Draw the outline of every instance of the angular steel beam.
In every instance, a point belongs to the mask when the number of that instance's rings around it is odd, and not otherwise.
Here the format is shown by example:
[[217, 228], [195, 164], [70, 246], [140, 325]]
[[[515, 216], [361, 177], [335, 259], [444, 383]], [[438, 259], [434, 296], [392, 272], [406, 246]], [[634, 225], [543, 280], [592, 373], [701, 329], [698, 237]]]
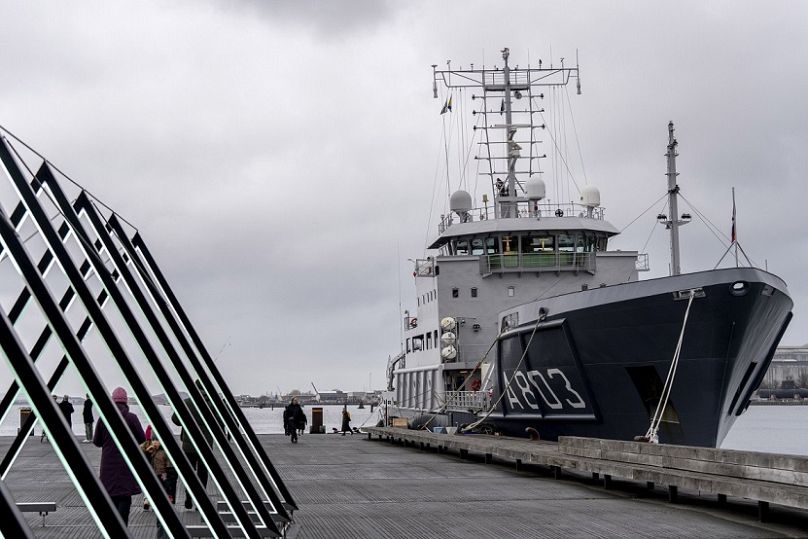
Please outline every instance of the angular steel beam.
[[[239, 496], [230, 486], [228, 479], [218, 464], [212, 451], [205, 441], [193, 417], [174, 386], [169, 375], [118, 287], [95, 251], [85, 246], [92, 245], [92, 241], [60, 186], [53, 176], [48, 166], [44, 164], [37, 173], [37, 177], [46, 187], [79, 241], [85, 256], [93, 266], [98, 276], [164, 390], [173, 408], [182, 420], [203, 460], [210, 468], [213, 476], [226, 498], [235, 505], [239, 505]], [[151, 420], [169, 456], [175, 464], [179, 475], [186, 483], [203, 514], [211, 525], [217, 520], [222, 521], [214, 505], [207, 496], [204, 489], [186, 456], [175, 439], [172, 431], [153, 402], [149, 399], [141, 403]], [[248, 536], [259, 537], [258, 532], [245, 508], [240, 507], [236, 517]], [[268, 528], [272, 529], [274, 525], [268, 511], [264, 508]], [[107, 247], [108, 254], [115, 259], [119, 254], [113, 244], [111, 249]], [[88, 202], [83, 192], [78, 198], [84, 201], [83, 206]], [[232, 450], [225, 440], [223, 450]], [[281, 535], [275, 527], [274, 533]], [[137, 391], [136, 384], [132, 386]]]
[[[258, 458], [285, 502], [293, 509], [298, 508], [282, 479], [269, 458], [251, 426], [241, 410], [227, 384], [159, 268], [139, 233], [136, 233], [130, 241], [116, 217], [112, 215], [109, 220], [110, 225], [124, 248], [129, 255], [171, 329], [190, 361], [216, 409], [235, 439], [240, 440], [240, 426]], [[183, 328], [191, 338], [203, 361], [219, 388], [211, 381], [184, 333]], [[157, 279], [157, 284], [153, 283], [150, 273]], [[267, 493], [271, 497], [273, 493], [271, 487]], [[276, 505], [282, 516], [281, 508]]]
[[[126, 263], [108, 232], [101, 217], [85, 193], [81, 193], [77, 198], [75, 207], [85, 214], [116, 269], [121, 275], [131, 295], [137, 303], [189, 394], [191, 401], [196, 407], [203, 422], [218, 444], [223, 455], [248, 497], [255, 507], [256, 512], [268, 528], [280, 534], [258, 491], [254, 487], [229, 443], [226, 434], [207, 405], [206, 401], [173, 345], [152, 307]], [[190, 414], [177, 394], [179, 406], [174, 407], [183, 424], [195, 445], [201, 445], [207, 450], [207, 443], [192, 416], [183, 417], [183, 413]], [[53, 191], [54, 197], [58, 204], [70, 207], [62, 191]], [[213, 474], [222, 473], [215, 461], [204, 458]], [[241, 499], [235, 498], [228, 501], [233, 505], [241, 506]], [[76, 234], [86, 234], [83, 229], [79, 230], [74, 227]], [[147, 340], [143, 348], [150, 346]], [[74, 216], [68, 215], [71, 222]]]
[[[99, 410], [101, 417], [109, 428], [111, 436], [153, 504], [155, 512], [169, 533], [176, 537], [189, 537], [187, 530], [179, 519], [153, 471], [98, 375], [33, 262], [19, 237], [4, 214], [0, 229], [2, 240], [36, 300], [75, 366]], [[32, 190], [25, 180], [14, 159], [5, 139], [0, 139], [0, 160], [19, 195], [48, 246], [78, 295], [141, 403], [145, 405], [152, 403], [150, 395], [143, 384], [108, 322], [99, 309], [89, 289], [86, 285]], [[35, 412], [41, 419], [46, 429], [51, 428], [50, 419], [35, 408]], [[149, 416], [153, 423], [165, 422], [159, 412], [156, 417]], [[75, 444], [75, 439], [71, 434], [70, 439]], [[48, 401], [52, 402], [48, 393]]]
[[[41, 420], [55, 451], [96, 523], [106, 537], [111, 539], [131, 537], [107, 493], [99, 481], [69, 428], [63, 415], [51, 397], [50, 392], [20, 342], [13, 327], [5, 313], [0, 310], [0, 344], [12, 372], [20, 385], [26, 392], [34, 412]], [[17, 252], [21, 244], [13, 242], [13, 238], [20, 240], [4, 213], [0, 209], [0, 237], [10, 252], [13, 259], [17, 261]], [[19, 265], [24, 274], [32, 272], [33, 264], [26, 264], [24, 259]], [[117, 419], [126, 430], [123, 420], [116, 410]], [[55, 303], [44, 310], [55, 310]], [[17, 535], [7, 534], [3, 531], [5, 537], [17, 537]], [[33, 288], [39, 293], [40, 287], [35, 284]], [[133, 439], [132, 445], [137, 447]], [[116, 406], [109, 400], [111, 406]], [[56, 310], [57, 315], [62, 314]]]

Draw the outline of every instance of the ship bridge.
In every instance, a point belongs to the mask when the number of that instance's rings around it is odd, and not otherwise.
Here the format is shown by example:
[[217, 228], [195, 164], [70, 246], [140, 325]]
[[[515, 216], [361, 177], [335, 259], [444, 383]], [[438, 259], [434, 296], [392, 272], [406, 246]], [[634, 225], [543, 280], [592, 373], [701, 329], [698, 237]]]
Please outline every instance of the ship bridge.
[[460, 217], [451, 214], [443, 217], [439, 225], [439, 236], [428, 248], [440, 250], [442, 256], [479, 256], [482, 274], [510, 272], [575, 271], [595, 272], [596, 252], [606, 252], [609, 238], [620, 232], [604, 218], [603, 208], [596, 208], [575, 204], [536, 204], [525, 201], [524, 205], [520, 204], [515, 217], [495, 218], [489, 207], [472, 209]]

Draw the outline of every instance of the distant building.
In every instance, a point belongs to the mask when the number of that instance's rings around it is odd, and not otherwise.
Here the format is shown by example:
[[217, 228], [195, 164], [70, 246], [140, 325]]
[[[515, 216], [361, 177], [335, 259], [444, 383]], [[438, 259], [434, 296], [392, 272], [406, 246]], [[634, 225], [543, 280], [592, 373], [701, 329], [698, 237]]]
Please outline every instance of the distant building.
[[782, 346], [777, 349], [769, 368], [761, 384], [760, 389], [776, 389], [784, 387], [808, 388], [808, 344], [801, 346]]

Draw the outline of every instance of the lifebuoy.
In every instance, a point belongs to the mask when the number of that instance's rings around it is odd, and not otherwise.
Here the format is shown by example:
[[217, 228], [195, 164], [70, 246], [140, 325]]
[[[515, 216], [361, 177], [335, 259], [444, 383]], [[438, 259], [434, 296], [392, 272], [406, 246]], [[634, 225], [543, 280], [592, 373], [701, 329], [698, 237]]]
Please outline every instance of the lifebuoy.
[[413, 328], [417, 327], [418, 323], [417, 322], [417, 317], [414, 317], [410, 319], [410, 327]]

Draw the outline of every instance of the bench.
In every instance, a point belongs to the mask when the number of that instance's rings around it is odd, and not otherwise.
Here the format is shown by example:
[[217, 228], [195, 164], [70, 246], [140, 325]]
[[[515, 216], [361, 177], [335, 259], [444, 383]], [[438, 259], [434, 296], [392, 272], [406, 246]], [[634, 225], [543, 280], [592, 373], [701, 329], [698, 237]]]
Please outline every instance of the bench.
[[57, 506], [55, 502], [21, 502], [16, 504], [19, 511], [25, 513], [38, 513], [42, 518], [42, 527], [45, 527], [45, 518], [50, 512], [54, 512], [57, 510]]

